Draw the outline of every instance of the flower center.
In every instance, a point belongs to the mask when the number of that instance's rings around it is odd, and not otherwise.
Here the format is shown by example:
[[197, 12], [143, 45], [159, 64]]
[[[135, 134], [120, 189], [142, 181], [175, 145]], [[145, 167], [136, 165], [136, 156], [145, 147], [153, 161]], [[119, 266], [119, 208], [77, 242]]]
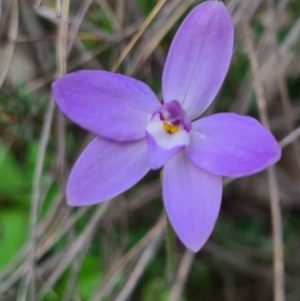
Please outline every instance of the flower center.
[[180, 125], [171, 125], [164, 121], [163, 124], [164, 130], [168, 132], [169, 134], [173, 134], [179, 131], [180, 129]]
[[182, 108], [180, 104], [177, 100], [174, 100], [169, 102], [162, 105], [158, 110], [153, 113], [153, 119], [156, 115], [162, 121], [163, 129], [169, 134], [174, 134], [178, 132], [182, 129], [183, 129], [188, 132], [191, 130], [191, 123], [185, 112]]

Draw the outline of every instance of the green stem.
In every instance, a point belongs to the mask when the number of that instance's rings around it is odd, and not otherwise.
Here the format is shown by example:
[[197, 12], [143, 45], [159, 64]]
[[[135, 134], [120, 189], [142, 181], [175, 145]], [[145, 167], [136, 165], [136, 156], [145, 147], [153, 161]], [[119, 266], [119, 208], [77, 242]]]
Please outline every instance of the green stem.
[[166, 238], [165, 236], [166, 242], [165, 240], [166, 244], [167, 265], [166, 268], [167, 280], [170, 284], [172, 282], [175, 270], [175, 235], [172, 227], [167, 217]]
[[[166, 254], [167, 258], [166, 259], [166, 274], [167, 282], [170, 283], [172, 282], [174, 273], [175, 271], [175, 234], [167, 216], [166, 217], [167, 224], [166, 227], [165, 240]], [[162, 184], [163, 178], [163, 171], [161, 171], [160, 174], [160, 181]]]

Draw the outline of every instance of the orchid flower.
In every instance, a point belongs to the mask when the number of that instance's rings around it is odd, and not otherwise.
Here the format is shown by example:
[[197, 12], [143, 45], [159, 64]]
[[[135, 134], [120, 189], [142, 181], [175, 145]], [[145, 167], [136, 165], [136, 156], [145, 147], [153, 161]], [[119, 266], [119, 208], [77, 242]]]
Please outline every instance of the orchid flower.
[[220, 113], [199, 119], [218, 93], [229, 67], [233, 49], [233, 22], [223, 2], [212, 0], [203, 3], [194, 8], [181, 25], [171, 45], [163, 72], [162, 81], [163, 105], [146, 84], [131, 77], [104, 71], [95, 71], [87, 70], [71, 73], [57, 80], [53, 85], [54, 96], [61, 111], [73, 121], [97, 136], [83, 152], [73, 167], [68, 182], [66, 191], [67, 201], [70, 206], [86, 206], [109, 200], [133, 186], [151, 169], [163, 169], [162, 185], [164, 206], [170, 222], [178, 237], [187, 248], [195, 252], [201, 248], [210, 236], [219, 213], [222, 196], [222, 176], [239, 177], [257, 173], [278, 161], [281, 155], [281, 150], [273, 135], [254, 118], [230, 113]]

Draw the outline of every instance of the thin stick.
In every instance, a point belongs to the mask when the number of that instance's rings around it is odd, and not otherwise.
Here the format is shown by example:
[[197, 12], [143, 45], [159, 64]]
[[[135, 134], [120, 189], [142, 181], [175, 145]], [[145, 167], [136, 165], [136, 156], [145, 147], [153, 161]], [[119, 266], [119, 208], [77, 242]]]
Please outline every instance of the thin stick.
[[[273, 166], [268, 169], [268, 177], [270, 196], [270, 203], [272, 218], [273, 244], [274, 260], [274, 301], [285, 301], [285, 291], [284, 268], [283, 249], [282, 226], [282, 221], [278, 188], [277, 183], [275, 167]], [[252, 73], [254, 90], [259, 111], [260, 118], [263, 124], [269, 129], [269, 121], [266, 108], [266, 101], [259, 68], [257, 56], [254, 49], [252, 34], [249, 24], [249, 21], [247, 13], [247, 2], [249, 5], [249, 0], [247, 1], [242, 1], [243, 11], [243, 22], [246, 40], [246, 51], [250, 60], [251, 70]]]

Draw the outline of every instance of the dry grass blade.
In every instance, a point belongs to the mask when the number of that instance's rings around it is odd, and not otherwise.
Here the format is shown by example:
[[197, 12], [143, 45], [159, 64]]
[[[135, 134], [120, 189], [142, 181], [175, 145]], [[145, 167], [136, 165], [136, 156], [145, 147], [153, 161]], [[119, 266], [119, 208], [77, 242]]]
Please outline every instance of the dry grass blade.
[[31, 220], [31, 235], [30, 244], [29, 259], [28, 263], [30, 267], [29, 271], [28, 276], [31, 280], [27, 283], [31, 283], [31, 300], [34, 301], [36, 288], [35, 287], [35, 263], [36, 253], [37, 233], [38, 213], [39, 213], [41, 189], [41, 179], [46, 151], [47, 145], [49, 139], [52, 122], [54, 113], [55, 105], [54, 101], [55, 100], [51, 99], [48, 107], [47, 112], [41, 134], [41, 138], [39, 146], [38, 156], [37, 158], [34, 176], [33, 195], [32, 201]]
[[[0, 292], [0, 296], [3, 295], [9, 291], [20, 278], [25, 276], [28, 272], [28, 269], [24, 268], [24, 264], [20, 266], [15, 268], [13, 272], [9, 274], [5, 281], [1, 281]], [[26, 284], [26, 287], [22, 289], [20, 289], [20, 292], [27, 292], [27, 290], [28, 286]]]
[[47, 281], [42, 287], [38, 295], [38, 299], [41, 300], [48, 292], [57, 281], [63, 272], [67, 267], [75, 258], [80, 251], [82, 250], [83, 246], [88, 246], [90, 243], [97, 228], [97, 225], [109, 207], [109, 203], [105, 203], [101, 205], [91, 218], [89, 223], [79, 237], [70, 245], [69, 249], [65, 252], [61, 261], [57, 266], [53, 272], [49, 277]]
[[[273, 240], [274, 260], [274, 301], [285, 301], [284, 261], [283, 252], [282, 223], [279, 194], [277, 183], [275, 167], [270, 167], [268, 170], [268, 176], [270, 195], [270, 200], [272, 219]], [[259, 68], [257, 56], [254, 49], [252, 34], [249, 23], [250, 21], [247, 12], [247, 5], [250, 1], [243, 1], [242, 5], [244, 13], [243, 23], [245, 32], [246, 46], [246, 51], [250, 61], [254, 90], [261, 120], [264, 125], [269, 129], [269, 121], [267, 113], [266, 101]]]
[[[50, 234], [42, 245], [42, 242], [39, 247], [39, 249], [37, 253], [38, 258], [40, 258], [56, 244], [59, 240], [62, 237], [71, 229], [72, 229], [77, 221], [87, 212], [87, 208], [80, 208], [76, 213], [66, 217], [67, 218], [61, 218], [61, 224], [63, 224], [63, 228], [59, 231], [54, 232], [51, 236]], [[56, 222], [58, 222], [58, 220], [56, 217]], [[41, 229], [42, 227], [44, 225], [41, 225]], [[44, 234], [40, 234], [41, 236]]]
[[[44, 127], [42, 131], [41, 140], [39, 150], [39, 154], [36, 165], [34, 185], [33, 194], [32, 209], [31, 220], [31, 243], [29, 255], [29, 259], [30, 269], [28, 274], [30, 286], [30, 298], [32, 301], [36, 300], [36, 290], [35, 283], [36, 279], [35, 266], [36, 253], [37, 233], [38, 218], [40, 205], [41, 183], [41, 179], [44, 163], [46, 149], [50, 134], [50, 131], [52, 123], [55, 105], [54, 101], [55, 100], [51, 99], [45, 121]], [[63, 75], [66, 70], [66, 54], [67, 32], [67, 25], [63, 22], [59, 22], [58, 57], [58, 74]], [[69, 3], [68, 1], [64, 1], [64, 10], [68, 12]]]
[[119, 294], [116, 298], [115, 301], [123, 301], [127, 300], [130, 296], [136, 285], [143, 273], [147, 265], [155, 254], [156, 251], [163, 236], [162, 234], [157, 237], [154, 238], [147, 246], [140, 257], [140, 258], [137, 262], [134, 268], [131, 272], [127, 281], [123, 288]]
[[176, 301], [180, 300], [184, 286], [188, 276], [194, 257], [194, 253], [193, 253], [188, 250], [186, 250], [180, 262], [178, 270], [176, 275], [175, 280], [173, 285], [169, 296], [168, 301]]
[[40, 7], [43, 1], [44, 0], [36, 0], [35, 5], [34, 3], [34, 8], [37, 9]]
[[152, 11], [147, 17], [137, 32], [132, 38], [119, 57], [116, 61], [111, 69], [112, 72], [115, 72], [128, 54], [133, 47], [141, 36], [150, 23], [160, 10], [167, 0], [160, 0], [156, 5]]
[[[67, 52], [68, 30], [68, 25], [62, 18], [58, 23], [58, 29], [57, 50], [57, 54], [56, 59], [58, 71], [58, 76], [61, 76], [65, 74], [67, 69], [66, 65], [67, 65], [66, 61], [67, 57]], [[64, 15], [68, 16], [69, 6], [69, 2], [71, 1], [67, 0], [63, 1], [63, 5], [60, 9], [60, 2], [61, 1], [57, 0], [57, 11], [61, 11]]]
[[68, 56], [72, 48], [77, 37], [77, 34], [79, 30], [81, 23], [82, 23], [87, 11], [92, 3], [94, 1], [92, 0], [86, 0], [88, 1], [83, 1], [80, 7], [79, 7], [77, 15], [75, 16], [70, 29], [69, 40], [67, 50], [67, 54]]
[[185, 1], [180, 3], [180, 4], [169, 16], [165, 16], [167, 19], [163, 18], [164, 22], [161, 24], [156, 24], [152, 30], [152, 37], [147, 37], [146, 44], [142, 46], [140, 50], [136, 55], [129, 67], [127, 74], [132, 75], [140, 67], [156, 48], [162, 39], [170, 29], [178, 20], [187, 9], [193, 2], [193, 0], [188, 0], [190, 1]]
[[[287, 83], [285, 77], [285, 73], [282, 69], [280, 62], [282, 62], [281, 55], [278, 48], [277, 41], [277, 20], [281, 18], [278, 13], [275, 9], [275, 5], [274, 0], [268, 0], [269, 13], [270, 17], [270, 22], [268, 33], [271, 48], [274, 49], [274, 53], [276, 61], [279, 62], [279, 66], [275, 70], [279, 91], [280, 96], [283, 109], [283, 114], [285, 123], [288, 130], [290, 132], [293, 130], [295, 125], [292, 107], [288, 92]], [[298, 140], [294, 140], [292, 147], [293, 153], [294, 154], [293, 159], [296, 168], [299, 173], [300, 170], [300, 162], [298, 154], [300, 153], [300, 145]], [[282, 1], [283, 4], [288, 1]]]
[[[26, 261], [24, 262], [25, 258], [29, 256], [30, 252], [30, 242], [22, 251], [22, 252], [17, 259], [18, 259], [11, 267], [7, 267], [7, 271], [1, 275], [2, 281], [0, 289], [0, 295], [8, 291], [18, 280], [27, 275], [30, 271], [30, 267]], [[73, 214], [69, 217], [65, 217], [61, 218], [61, 223], [63, 226], [61, 230], [55, 232], [51, 235], [47, 236], [46, 240], [38, 245], [38, 249], [36, 251], [36, 260], [40, 259], [43, 256], [52, 248], [55, 246], [55, 245], [74, 225], [87, 211], [86, 207], [79, 209], [75, 214]], [[47, 219], [42, 222], [38, 225], [38, 237], [45, 237], [46, 230], [51, 223], [57, 223], [59, 218], [57, 215], [51, 216], [51, 213]], [[23, 290], [27, 290], [28, 287], [23, 286]], [[56, 202], [57, 205], [61, 202]], [[24, 294], [21, 289], [22, 294]], [[54, 218], [56, 219], [54, 222]]]
[[[57, 118], [57, 138], [58, 143], [57, 147], [56, 166], [58, 174], [58, 178], [60, 186], [64, 189], [65, 175], [65, 164], [66, 160], [65, 155], [65, 143], [66, 139], [65, 128], [65, 121], [64, 116], [60, 113], [58, 113]], [[66, 73], [67, 69], [67, 56], [68, 34], [68, 24], [62, 17], [58, 23], [58, 28], [57, 51], [56, 59], [57, 67], [57, 76], [60, 77]], [[63, 1], [61, 8], [60, 6], [60, 2], [61, 1], [57, 0], [57, 11], [59, 12], [68, 18], [70, 1], [68, 0]]]
[[280, 146], [283, 148], [294, 142], [294, 141], [300, 137], [300, 127], [298, 127], [280, 141]]
[[[289, 30], [287, 35], [283, 42], [281, 43], [279, 47], [279, 51], [280, 55], [284, 55], [288, 54], [291, 49], [292, 49], [299, 38], [300, 28], [300, 17], [298, 17], [298, 18], [293, 25]], [[270, 71], [277, 63], [276, 59], [276, 55], [273, 52], [269, 55], [267, 60], [263, 62], [260, 73], [263, 78], [264, 78], [268, 75]]]
[[108, 18], [112, 21], [113, 25], [114, 28], [118, 30], [121, 29], [119, 22], [116, 16], [110, 6], [107, 0], [97, 0], [101, 8]]
[[[73, 59], [69, 61], [68, 67], [68, 71], [73, 70], [88, 62], [103, 52], [111, 47], [115, 47], [125, 39], [132, 35], [139, 27], [138, 23], [128, 27], [119, 33], [110, 37], [109, 44], [105, 45], [100, 45], [91, 50], [82, 52], [78, 57]], [[29, 92], [35, 92], [36, 90], [44, 88], [48, 84], [55, 79], [54, 74], [49, 73], [42, 77], [35, 80], [29, 84]]]
[[225, 250], [216, 244], [212, 242], [208, 242], [204, 247], [204, 251], [207, 252], [213, 256], [215, 260], [220, 260], [223, 262], [227, 262], [230, 267], [233, 267], [238, 270], [243, 271], [250, 275], [254, 275], [259, 278], [272, 279], [272, 273], [271, 269], [266, 268], [259, 265], [254, 265], [252, 261], [243, 254], [239, 254], [239, 256], [236, 256], [236, 253], [226, 250]]
[[18, 0], [12, 0], [11, 7], [11, 16], [10, 25], [8, 33], [8, 42], [6, 46], [4, 54], [2, 58], [2, 63], [0, 69], [0, 88], [1, 88], [5, 79], [11, 63], [13, 57], [15, 45], [14, 41], [16, 40], [18, 32], [19, 14], [19, 9]]
[[128, 264], [136, 257], [137, 257], [139, 253], [151, 243], [154, 239], [163, 235], [165, 226], [165, 214], [162, 214], [158, 220], [158, 221], [154, 226], [141, 241], [140, 241], [127, 253], [114, 265], [103, 281], [102, 284], [97, 291], [91, 301], [100, 301], [104, 299], [113, 289], [115, 285], [115, 279], [121, 272], [125, 267]]

